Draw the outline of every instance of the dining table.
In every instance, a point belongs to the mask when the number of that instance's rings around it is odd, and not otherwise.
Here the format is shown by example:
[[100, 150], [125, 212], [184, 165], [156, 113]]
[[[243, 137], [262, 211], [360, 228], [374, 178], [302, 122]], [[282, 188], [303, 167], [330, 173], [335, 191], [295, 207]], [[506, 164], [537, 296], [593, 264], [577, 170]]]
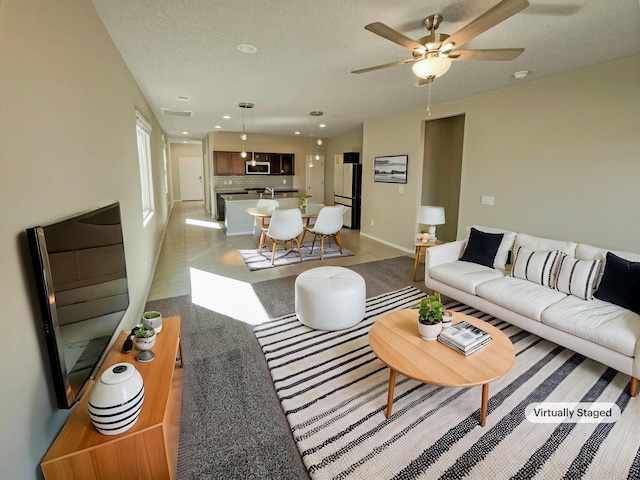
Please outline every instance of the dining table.
[[[255, 217], [261, 219], [260, 232], [260, 238], [258, 251], [262, 251], [266, 237], [266, 232], [268, 228], [268, 220], [271, 218], [274, 207], [252, 207], [246, 209], [246, 212]], [[312, 219], [317, 218], [319, 211], [307, 212], [306, 207], [302, 207], [301, 210], [302, 217], [305, 222], [305, 228], [309, 226]]]

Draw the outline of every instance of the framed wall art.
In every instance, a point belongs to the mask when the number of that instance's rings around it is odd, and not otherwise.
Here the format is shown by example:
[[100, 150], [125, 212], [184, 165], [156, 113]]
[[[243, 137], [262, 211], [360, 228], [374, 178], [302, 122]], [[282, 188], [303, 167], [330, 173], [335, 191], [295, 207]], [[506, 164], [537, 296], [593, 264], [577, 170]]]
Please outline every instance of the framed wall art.
[[408, 155], [398, 155], [394, 156], [390, 156], [374, 157], [374, 182], [393, 183], [407, 184], [407, 169]]

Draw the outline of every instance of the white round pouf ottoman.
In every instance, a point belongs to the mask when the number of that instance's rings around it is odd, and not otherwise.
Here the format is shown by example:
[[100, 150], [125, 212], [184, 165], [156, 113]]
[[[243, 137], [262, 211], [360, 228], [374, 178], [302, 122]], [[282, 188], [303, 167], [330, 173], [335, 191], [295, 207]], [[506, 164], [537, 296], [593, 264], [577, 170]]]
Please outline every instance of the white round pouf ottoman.
[[364, 318], [365, 312], [366, 288], [365, 282], [362, 276], [346, 268], [334, 266], [325, 266], [311, 269], [300, 274], [295, 280], [295, 309], [297, 317], [301, 323], [315, 329], [324, 330], [338, 330], [350, 327], [358, 323]]

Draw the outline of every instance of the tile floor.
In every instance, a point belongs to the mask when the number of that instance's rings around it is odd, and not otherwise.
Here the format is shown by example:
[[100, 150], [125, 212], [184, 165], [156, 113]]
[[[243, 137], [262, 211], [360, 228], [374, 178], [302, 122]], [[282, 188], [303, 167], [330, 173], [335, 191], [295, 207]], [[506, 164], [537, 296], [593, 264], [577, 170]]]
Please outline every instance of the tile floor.
[[[249, 283], [298, 274], [305, 270], [319, 266], [319, 262], [308, 262], [282, 267], [253, 271], [248, 270], [236, 249], [257, 248], [259, 236], [247, 235], [227, 237], [224, 228], [224, 224], [211, 219], [202, 202], [176, 202], [173, 207], [148, 300], [191, 294], [191, 279], [195, 272], [205, 272], [222, 276]], [[413, 255], [360, 235], [360, 231], [343, 228], [341, 235], [344, 246], [353, 252], [355, 256], [323, 260], [321, 265], [350, 265], [406, 255], [413, 257]]]

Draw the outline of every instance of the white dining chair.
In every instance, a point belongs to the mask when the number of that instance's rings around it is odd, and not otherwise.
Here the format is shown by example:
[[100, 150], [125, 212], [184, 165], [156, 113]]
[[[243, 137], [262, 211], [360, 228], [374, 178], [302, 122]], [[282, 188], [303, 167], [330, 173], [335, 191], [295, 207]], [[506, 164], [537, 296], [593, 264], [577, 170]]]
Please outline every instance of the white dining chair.
[[300, 248], [301, 244], [301, 235], [304, 231], [301, 211], [297, 208], [291, 209], [284, 209], [276, 208], [272, 213], [271, 220], [265, 235], [272, 241], [272, 257], [271, 264], [274, 265], [276, 249], [278, 243], [282, 243], [286, 246], [287, 242], [295, 242], [301, 260], [302, 262], [302, 253]]
[[321, 209], [314, 225], [310, 228], [306, 228], [306, 231], [314, 234], [314, 238], [311, 249], [312, 254], [315, 243], [317, 237], [320, 236], [320, 260], [323, 256], [324, 239], [334, 237], [342, 255], [342, 245], [340, 231], [343, 225], [343, 220], [344, 206], [340, 205], [334, 206], [326, 206]]
[[[319, 214], [320, 210], [326, 206], [324, 204], [310, 203], [305, 204], [305, 214], [315, 215]], [[307, 217], [306, 222], [306, 227], [310, 227], [316, 222], [316, 217]]]
[[[259, 199], [257, 203], [256, 208], [262, 213], [267, 213], [271, 214], [275, 208], [279, 208], [279, 203], [277, 200], [269, 199]], [[264, 247], [265, 237], [269, 222], [269, 219], [262, 217], [260, 219], [261, 224], [260, 229], [259, 252], [261, 252], [263, 245]], [[254, 220], [254, 235], [258, 227], [257, 223], [259, 218], [255, 217]]]

